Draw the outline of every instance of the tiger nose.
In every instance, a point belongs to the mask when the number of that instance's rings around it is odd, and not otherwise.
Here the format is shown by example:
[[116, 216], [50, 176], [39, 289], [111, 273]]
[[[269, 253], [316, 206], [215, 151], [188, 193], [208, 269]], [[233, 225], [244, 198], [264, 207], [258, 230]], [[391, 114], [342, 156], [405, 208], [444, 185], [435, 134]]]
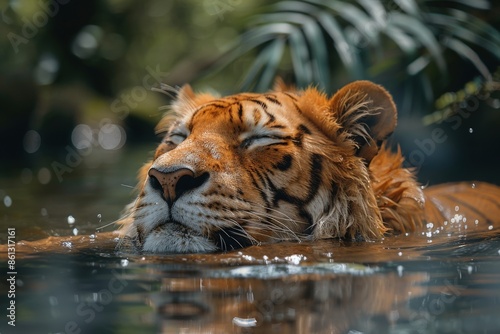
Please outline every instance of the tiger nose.
[[169, 172], [163, 172], [151, 167], [148, 173], [149, 177], [149, 181], [153, 189], [161, 193], [164, 199], [170, 204], [171, 204], [184, 193], [199, 187], [208, 179], [208, 174], [206, 173], [196, 178], [193, 171], [186, 168], [182, 168]]

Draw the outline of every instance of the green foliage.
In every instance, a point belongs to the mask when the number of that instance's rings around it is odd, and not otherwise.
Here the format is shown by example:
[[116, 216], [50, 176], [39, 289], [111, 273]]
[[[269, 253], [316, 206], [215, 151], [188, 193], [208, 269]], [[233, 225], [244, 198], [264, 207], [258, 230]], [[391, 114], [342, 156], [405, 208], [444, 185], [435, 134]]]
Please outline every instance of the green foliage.
[[[500, 57], [500, 31], [475, 14], [490, 8], [490, 2], [483, 0], [478, 1], [456, 0], [447, 2], [431, 0], [363, 0], [351, 1], [305, 0], [301, 1], [282, 1], [269, 6], [266, 11], [253, 17], [248, 28], [229, 49], [217, 64], [219, 70], [252, 52], [256, 55], [241, 82], [241, 90], [265, 91], [271, 87], [274, 77], [279, 74], [293, 74], [295, 83], [300, 89], [312, 84], [331, 92], [349, 80], [366, 78], [398, 87], [411, 99], [403, 102], [403, 109], [419, 109], [416, 103], [421, 102], [420, 109], [427, 108], [434, 100], [435, 91], [439, 91], [440, 87], [431, 87], [437, 83], [443, 82], [443, 78], [453, 78], [453, 70], [448, 63], [457, 54], [462, 62], [451, 66], [473, 67], [475, 73], [480, 75], [484, 81], [490, 81], [492, 77], [487, 66], [482, 59], [482, 52], [498, 61]], [[287, 65], [287, 56], [292, 61]]]

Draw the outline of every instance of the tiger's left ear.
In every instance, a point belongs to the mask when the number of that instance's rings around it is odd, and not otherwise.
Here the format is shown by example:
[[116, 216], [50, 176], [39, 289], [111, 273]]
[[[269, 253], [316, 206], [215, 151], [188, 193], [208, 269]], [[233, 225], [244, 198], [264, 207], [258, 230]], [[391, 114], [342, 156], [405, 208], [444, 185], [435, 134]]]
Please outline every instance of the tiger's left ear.
[[341, 88], [329, 101], [331, 111], [336, 114], [338, 123], [342, 126], [342, 131], [352, 140], [356, 143], [357, 149], [356, 154], [363, 158], [368, 162], [377, 154], [383, 141], [394, 131], [397, 123], [397, 111], [391, 95], [381, 86], [368, 81], [356, 81]]
[[189, 84], [185, 84], [178, 90], [176, 99], [171, 106], [174, 111], [182, 113], [182, 111], [188, 110], [192, 110], [199, 106], [203, 104], [211, 101], [215, 99], [216, 97], [210, 94], [206, 93], [195, 93], [192, 88]]
[[357, 155], [363, 158], [368, 162], [377, 154], [383, 141], [394, 131], [397, 123], [397, 111], [391, 95], [381, 86], [368, 81], [356, 81], [345, 86], [336, 93], [329, 101], [331, 111], [336, 114], [338, 123], [342, 126], [342, 131], [352, 140], [356, 143], [357, 149]]
[[397, 122], [397, 114], [395, 105], [391, 96], [383, 87], [368, 81], [356, 81], [343, 87], [328, 100], [324, 95], [312, 88], [306, 90], [302, 96], [301, 106], [309, 118], [330, 138], [338, 143], [351, 142], [355, 147], [357, 156], [364, 158], [368, 164], [377, 153], [382, 143], [394, 130]]

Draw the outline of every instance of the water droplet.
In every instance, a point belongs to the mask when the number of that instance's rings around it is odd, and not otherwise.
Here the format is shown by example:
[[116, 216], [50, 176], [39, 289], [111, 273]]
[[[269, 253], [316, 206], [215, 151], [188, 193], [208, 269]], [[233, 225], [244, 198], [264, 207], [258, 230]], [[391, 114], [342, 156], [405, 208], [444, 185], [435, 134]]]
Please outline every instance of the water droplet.
[[472, 189], [475, 189], [476, 186], [475, 183], [472, 183]]
[[239, 327], [247, 328], [248, 327], [253, 327], [257, 326], [257, 320], [254, 318], [244, 318], [234, 317], [232, 321], [233, 324]]
[[476, 218], [475, 223], [477, 226], [479, 222]]
[[128, 266], [129, 262], [129, 260], [127, 259], [121, 259], [120, 264], [122, 264], [120, 265], [124, 267]]
[[493, 228], [493, 225], [491, 225], [487, 228], [490, 230], [494, 229]]
[[74, 224], [76, 220], [72, 215], [69, 215], [67, 218], [68, 225], [69, 224]]
[[75, 236], [78, 235], [78, 229], [76, 228], [75, 227], [72, 231]]
[[404, 267], [402, 265], [398, 265], [397, 270], [399, 278], [400, 277], [404, 274], [403, 273]]
[[471, 128], [469, 128], [469, 133], [473, 133], [473, 129]]
[[426, 227], [429, 229], [432, 229], [434, 225], [432, 224], [434, 223], [427, 223]]
[[290, 264], [299, 265], [301, 261], [306, 259], [307, 258], [303, 255], [295, 254], [287, 257], [285, 257], [285, 260], [289, 262]]
[[402, 256], [403, 253], [402, 252], [398, 252], [398, 256]]
[[468, 266], [467, 269], [468, 273], [471, 274], [473, 270], [473, 267], [472, 266]]
[[95, 240], [96, 236], [95, 234], [91, 234], [90, 236], [89, 234], [89, 238], [93, 240], [94, 238]]
[[458, 212], [459, 210], [459, 206], [455, 206], [455, 211]]
[[10, 207], [12, 204], [12, 200], [10, 196], [6, 195], [4, 198], [4, 204], [6, 207]]

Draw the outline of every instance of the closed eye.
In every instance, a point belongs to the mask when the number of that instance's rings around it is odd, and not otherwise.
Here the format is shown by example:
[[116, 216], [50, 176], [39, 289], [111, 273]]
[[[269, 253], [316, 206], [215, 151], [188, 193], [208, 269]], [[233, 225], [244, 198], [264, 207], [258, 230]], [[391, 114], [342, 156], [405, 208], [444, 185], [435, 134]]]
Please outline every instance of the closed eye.
[[171, 143], [175, 145], [178, 145], [184, 141], [187, 137], [184, 133], [171, 133], [167, 135], [164, 140], [165, 143]]
[[260, 147], [286, 143], [286, 138], [276, 135], [254, 135], [244, 139], [241, 144], [241, 147], [246, 149], [250, 149], [254, 147]]

